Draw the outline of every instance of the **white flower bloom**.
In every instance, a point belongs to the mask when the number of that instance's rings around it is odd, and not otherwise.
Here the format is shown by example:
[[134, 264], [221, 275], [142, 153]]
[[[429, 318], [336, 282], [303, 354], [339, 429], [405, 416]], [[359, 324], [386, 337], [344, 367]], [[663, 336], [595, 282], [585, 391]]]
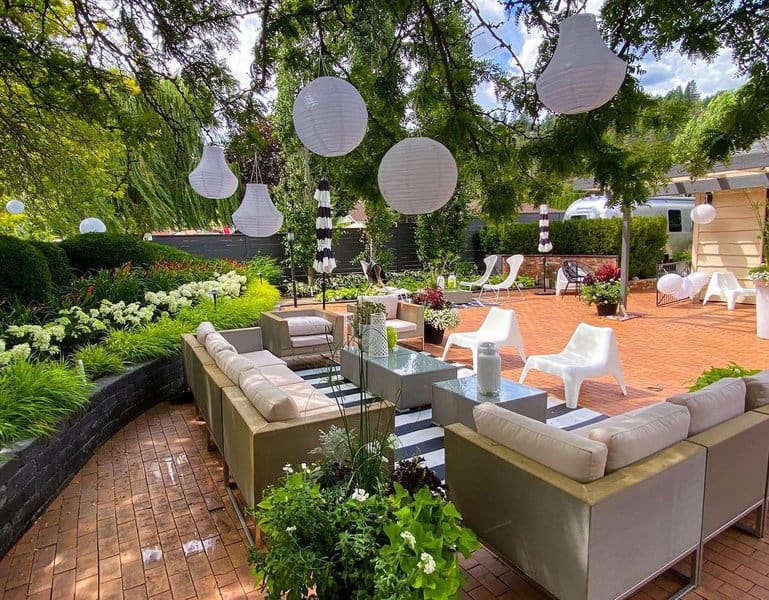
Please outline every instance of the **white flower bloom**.
[[286, 532], [290, 534], [297, 530], [295, 526], [290, 526], [286, 528]]
[[411, 532], [407, 531], [403, 531], [402, 533], [401, 531], [400, 537], [405, 540], [410, 547], [410, 548], [414, 549], [416, 542], [416, 540], [414, 536]]
[[435, 571], [436, 565], [434, 558], [428, 553], [422, 551], [418, 565], [418, 567], [426, 574], [431, 574]]
[[282, 469], [285, 474], [291, 474], [294, 472], [293, 469], [290, 464], [286, 464]]
[[351, 495], [351, 499], [356, 500], [360, 502], [364, 502], [369, 498], [369, 494], [363, 489], [359, 488], [355, 488]]

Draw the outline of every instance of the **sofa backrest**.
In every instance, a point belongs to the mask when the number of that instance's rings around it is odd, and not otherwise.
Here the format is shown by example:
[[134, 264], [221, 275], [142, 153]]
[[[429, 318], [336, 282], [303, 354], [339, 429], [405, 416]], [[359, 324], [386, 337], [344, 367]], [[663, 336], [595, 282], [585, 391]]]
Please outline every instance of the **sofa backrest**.
[[296, 403], [286, 392], [270, 383], [258, 370], [243, 372], [239, 379], [239, 385], [244, 394], [264, 418], [267, 422], [284, 421], [299, 418], [300, 413]]
[[694, 435], [737, 416], [745, 412], [746, 385], [742, 378], [724, 378], [694, 392], [688, 392], [677, 394], [668, 398], [667, 402], [684, 406], [689, 410], [690, 415], [689, 436]]
[[208, 334], [217, 331], [212, 323], [204, 321], [199, 324], [195, 335], [199, 343], [205, 345], [206, 338]]
[[743, 380], [746, 386], [745, 406], [745, 410], [753, 410], [762, 406], [769, 405], [769, 370], [766, 370], [751, 376], [744, 377]]
[[550, 426], [490, 403], [483, 403], [473, 409], [477, 429], [480, 434], [521, 454], [563, 475], [581, 483], [586, 483], [604, 477], [608, 450], [605, 444], [579, 435]]
[[237, 352], [234, 346], [227, 341], [219, 332], [215, 332], [207, 334], [205, 348], [215, 361], [219, 352]]
[[390, 294], [386, 295], [366, 296], [358, 296], [358, 302], [372, 302], [384, 304], [387, 314], [387, 319], [393, 319], [397, 318], [399, 296], [396, 294]]

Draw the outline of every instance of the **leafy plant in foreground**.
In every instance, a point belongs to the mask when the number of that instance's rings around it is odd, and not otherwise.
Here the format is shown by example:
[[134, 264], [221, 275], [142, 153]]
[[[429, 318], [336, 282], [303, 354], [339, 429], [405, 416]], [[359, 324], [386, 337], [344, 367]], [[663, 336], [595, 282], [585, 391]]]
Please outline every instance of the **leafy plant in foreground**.
[[721, 379], [731, 377], [743, 377], [753, 375], [760, 371], [757, 369], [748, 369], [739, 365], [734, 362], [730, 362], [727, 367], [712, 367], [706, 370], [695, 380], [693, 385], [689, 389], [690, 392], [696, 391], [705, 387]]

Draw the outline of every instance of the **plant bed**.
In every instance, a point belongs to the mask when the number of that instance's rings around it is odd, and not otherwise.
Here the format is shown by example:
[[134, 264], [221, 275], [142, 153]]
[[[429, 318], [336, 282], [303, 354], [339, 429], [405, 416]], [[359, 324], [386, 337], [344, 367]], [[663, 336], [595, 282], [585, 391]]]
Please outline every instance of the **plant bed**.
[[101, 445], [140, 414], [156, 404], [174, 398], [183, 384], [183, 375], [180, 355], [176, 355], [126, 367], [121, 373], [96, 380], [87, 409], [62, 421], [51, 436], [14, 442], [0, 450], [0, 559], [34, 522]]

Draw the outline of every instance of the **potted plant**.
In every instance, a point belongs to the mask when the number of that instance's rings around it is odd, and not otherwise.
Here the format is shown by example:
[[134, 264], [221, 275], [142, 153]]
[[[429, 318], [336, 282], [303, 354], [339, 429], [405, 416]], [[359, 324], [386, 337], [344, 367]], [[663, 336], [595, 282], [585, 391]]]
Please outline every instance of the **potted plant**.
[[381, 303], [369, 301], [358, 302], [358, 305], [352, 322], [354, 335], [358, 339], [360, 351], [368, 351], [369, 345], [369, 332], [372, 314], [386, 314], [386, 307]]
[[595, 304], [598, 316], [609, 316], [615, 314], [620, 300], [620, 269], [614, 265], [606, 264], [593, 274], [588, 274], [584, 279], [581, 289], [581, 298], [589, 304]]
[[443, 291], [437, 287], [429, 287], [412, 295], [412, 302], [424, 306], [425, 341], [432, 344], [441, 344], [446, 329], [457, 327], [460, 321], [458, 311], [444, 298]]
[[758, 338], [769, 339], [769, 265], [763, 264], [749, 270], [749, 277], [753, 282], [756, 289], [756, 329]]

